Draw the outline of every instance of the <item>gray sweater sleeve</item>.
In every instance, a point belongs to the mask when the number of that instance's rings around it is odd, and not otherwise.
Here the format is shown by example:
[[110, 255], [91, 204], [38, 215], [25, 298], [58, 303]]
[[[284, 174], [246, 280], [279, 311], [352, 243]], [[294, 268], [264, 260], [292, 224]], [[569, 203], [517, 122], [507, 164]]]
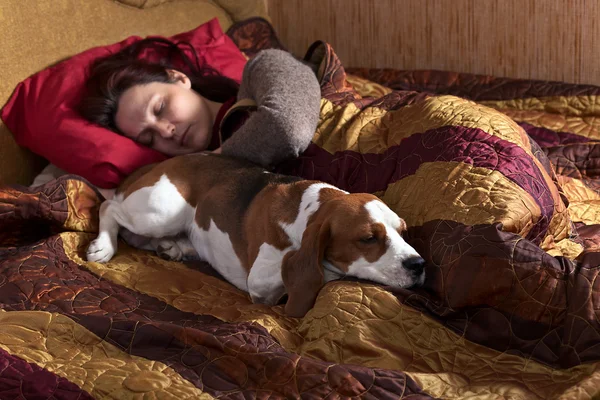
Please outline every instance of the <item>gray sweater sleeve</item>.
[[264, 166], [272, 165], [291, 157], [296, 157], [306, 149], [314, 136], [320, 113], [320, 86], [312, 69], [296, 59], [289, 52], [271, 49], [259, 52], [245, 67], [237, 100], [249, 98], [255, 101], [258, 107], [247, 120], [222, 146], [222, 154], [246, 159]]

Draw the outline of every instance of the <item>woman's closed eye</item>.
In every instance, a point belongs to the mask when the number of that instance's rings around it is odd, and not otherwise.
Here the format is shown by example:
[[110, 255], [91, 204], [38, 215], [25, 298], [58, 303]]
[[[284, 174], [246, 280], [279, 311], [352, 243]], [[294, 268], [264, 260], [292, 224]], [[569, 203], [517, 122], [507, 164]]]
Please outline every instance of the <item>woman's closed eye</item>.
[[[139, 143], [151, 147], [154, 141], [154, 131], [151, 129], [144, 129], [138, 136], [136, 140]], [[165, 103], [163, 99], [155, 103], [154, 113], [157, 117], [161, 115], [165, 107]]]
[[160, 101], [155, 109], [155, 115], [158, 116], [163, 112], [165, 107], [165, 103], [164, 101]]

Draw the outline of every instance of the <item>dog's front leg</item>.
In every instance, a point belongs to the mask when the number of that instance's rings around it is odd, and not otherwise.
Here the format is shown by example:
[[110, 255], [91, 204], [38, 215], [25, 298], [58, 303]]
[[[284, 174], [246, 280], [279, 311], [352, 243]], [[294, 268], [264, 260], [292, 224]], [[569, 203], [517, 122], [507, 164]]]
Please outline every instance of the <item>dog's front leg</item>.
[[108, 262], [113, 256], [117, 249], [117, 238], [119, 230], [119, 224], [115, 218], [115, 214], [120, 206], [120, 204], [112, 200], [106, 200], [101, 204], [99, 215], [99, 235], [90, 245], [87, 250], [87, 260], [102, 263]]
[[174, 261], [188, 261], [200, 259], [198, 254], [187, 235], [183, 233], [177, 236], [155, 239], [151, 239], [151, 245], [159, 256], [164, 259]]
[[280, 264], [276, 262], [265, 264], [261, 264], [259, 259], [259, 262], [254, 264], [249, 274], [247, 284], [249, 293], [253, 303], [265, 304], [274, 307], [286, 292], [281, 276], [281, 271]]
[[127, 244], [138, 249], [154, 251], [157, 255], [166, 260], [173, 261], [187, 261], [198, 260], [199, 256], [185, 232], [176, 236], [160, 238], [153, 238], [136, 234], [125, 228], [121, 228], [119, 234]]

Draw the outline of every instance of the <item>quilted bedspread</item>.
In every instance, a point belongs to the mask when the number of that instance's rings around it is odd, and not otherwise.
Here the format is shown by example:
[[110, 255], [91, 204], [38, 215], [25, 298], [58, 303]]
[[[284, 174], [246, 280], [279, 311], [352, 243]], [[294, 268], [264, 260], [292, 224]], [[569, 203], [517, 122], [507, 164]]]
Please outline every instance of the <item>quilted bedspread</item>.
[[[302, 320], [285, 317], [283, 308], [252, 304], [248, 295], [224, 281], [207, 264], [169, 262], [121, 243], [118, 254], [107, 264], [85, 262], [85, 249], [97, 231], [101, 195], [82, 178], [67, 175], [37, 188], [9, 187], [0, 188], [0, 399], [75, 399], [98, 398], [141, 399], [231, 398], [510, 399], [590, 399], [600, 396], [600, 279], [600, 188], [598, 87], [506, 79], [444, 72], [344, 69], [330, 46], [320, 41], [310, 48], [306, 59], [317, 66], [323, 94], [320, 123], [312, 144], [301, 158], [280, 167], [281, 171], [330, 182], [347, 190], [374, 192], [405, 219], [409, 228], [407, 239], [427, 261], [425, 287], [413, 290], [396, 290], [357, 280], [332, 281], [323, 287], [312, 310]], [[282, 47], [266, 20], [254, 19], [233, 26], [229, 34], [249, 57], [265, 47]]]

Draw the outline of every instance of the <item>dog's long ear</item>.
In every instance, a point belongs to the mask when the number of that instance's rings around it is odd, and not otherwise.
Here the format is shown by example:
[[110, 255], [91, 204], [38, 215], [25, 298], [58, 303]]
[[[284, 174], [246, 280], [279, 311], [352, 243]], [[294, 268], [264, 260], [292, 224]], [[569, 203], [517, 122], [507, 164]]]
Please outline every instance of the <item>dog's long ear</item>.
[[330, 230], [328, 222], [314, 222], [308, 225], [303, 235], [300, 249], [288, 252], [283, 259], [282, 268], [282, 278], [288, 294], [288, 299], [285, 308], [285, 312], [288, 316], [295, 317], [303, 317], [313, 305], [324, 280], [322, 261], [324, 256], [325, 249], [330, 239]]

